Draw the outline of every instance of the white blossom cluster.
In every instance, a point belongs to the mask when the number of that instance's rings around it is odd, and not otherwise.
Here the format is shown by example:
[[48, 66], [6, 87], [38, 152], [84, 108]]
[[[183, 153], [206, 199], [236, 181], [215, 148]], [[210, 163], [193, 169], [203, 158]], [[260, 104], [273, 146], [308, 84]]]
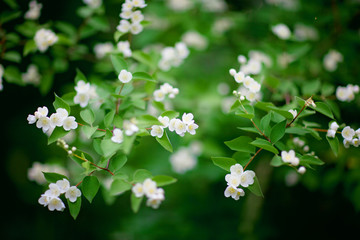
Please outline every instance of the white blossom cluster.
[[348, 102], [354, 100], [356, 92], [357, 93], [359, 93], [359, 86], [357, 85], [348, 84], [346, 87], [338, 86], [336, 90], [336, 95], [337, 99], [343, 102], [347, 101]]
[[37, 31], [34, 37], [34, 40], [36, 45], [40, 52], [45, 52], [49, 47], [50, 46], [54, 45], [58, 40], [58, 38], [54, 32], [50, 30], [42, 28]]
[[137, 198], [141, 198], [145, 195], [148, 199], [147, 200], [146, 205], [155, 209], [157, 209], [160, 205], [163, 200], [165, 200], [164, 191], [162, 188], [157, 188], [157, 183], [149, 178], [146, 178], [143, 183], [137, 183], [133, 186], [132, 191]]
[[283, 40], [286, 40], [290, 38], [291, 36], [291, 32], [287, 25], [283, 24], [284, 23], [280, 23], [271, 27], [272, 32], [279, 38]]
[[264, 64], [267, 68], [272, 66], [272, 61], [270, 57], [266, 54], [260, 51], [256, 50], [250, 50], [248, 54], [248, 61], [247, 58], [243, 55], [239, 55], [237, 61], [241, 64], [240, 68], [240, 72], [242, 72], [247, 75], [252, 74], [252, 75], [256, 75], [260, 73]]
[[360, 144], [360, 128], [356, 130], [356, 131], [349, 126], [347, 126], [342, 130], [341, 134], [344, 139], [343, 142], [345, 148], [349, 148], [351, 144], [352, 145], [356, 147], [358, 147]]
[[[200, 0], [199, 3], [201, 3], [201, 9], [208, 12], [222, 12], [226, 10], [227, 9], [227, 5], [225, 1], [223, 0]], [[171, 10], [178, 11], [186, 11], [193, 8], [195, 5], [196, 1], [190, 0], [167, 0], [167, 5]]]
[[250, 76], [246, 76], [244, 72], [238, 72], [237, 73], [235, 69], [230, 69], [230, 73], [234, 78], [237, 83], [241, 83], [243, 84], [239, 89], [237, 93], [235, 90], [234, 94], [239, 95], [241, 100], [244, 100], [245, 98], [251, 102], [253, 102], [260, 99], [261, 95], [260, 94], [261, 84], [260, 84], [251, 77]]
[[299, 137], [295, 137], [293, 140], [294, 145], [297, 147], [302, 148], [304, 152], [308, 152], [310, 149], [308, 145], [305, 145], [305, 141], [301, 140]]
[[130, 48], [130, 44], [129, 41], [125, 40], [127, 41], [119, 41], [117, 44], [117, 49], [122, 53], [124, 57], [130, 57], [132, 56], [132, 52]]
[[94, 47], [94, 52], [97, 59], [101, 59], [105, 57], [106, 55], [114, 50], [113, 44], [110, 42], [106, 42], [104, 43], [97, 43]]
[[89, 83], [82, 80], [80, 80], [74, 88], [75, 88], [76, 94], [73, 100], [75, 104], [81, 104], [79, 105], [83, 108], [87, 106], [90, 100], [95, 98], [97, 97], [96, 88]]
[[56, 109], [56, 113], [51, 114], [50, 118], [46, 115], [48, 115], [48, 109], [45, 105], [44, 107], [39, 107], [35, 113], [34, 114], [34, 115], [29, 114], [27, 118], [29, 124], [33, 124], [36, 123], [36, 127], [42, 129], [44, 133], [49, 132], [47, 131], [52, 132], [55, 128], [56, 127], [63, 127], [65, 131], [70, 131], [71, 129], [75, 129], [79, 126], [78, 125], [74, 116], [69, 116], [69, 114], [66, 109], [62, 108], [60, 108]]
[[161, 52], [161, 58], [158, 64], [159, 68], [164, 71], [169, 71], [172, 67], [176, 67], [180, 66], [183, 62], [184, 59], [188, 57], [189, 53], [190, 53], [189, 50], [184, 42], [177, 42], [174, 47], [165, 47]]
[[100, 7], [102, 3], [102, 0], [83, 0], [84, 3], [90, 7], [95, 9], [96, 8]]
[[30, 64], [28, 67], [27, 72], [26, 72], [22, 74], [22, 78], [25, 83], [30, 84], [38, 85], [40, 83], [41, 75], [39, 74], [37, 66], [33, 64]]
[[135, 35], [138, 34], [143, 31], [143, 27], [140, 22], [144, 20], [144, 16], [140, 10], [136, 10], [139, 8], [143, 8], [147, 6], [144, 0], [126, 0], [122, 5], [122, 10], [120, 14], [120, 16], [122, 19], [117, 27], [117, 30], [123, 33], [125, 33], [129, 32]]
[[318, 31], [313, 27], [305, 25], [301, 23], [297, 23], [294, 27], [294, 31], [295, 39], [298, 41], [305, 41], [309, 40], [314, 41], [318, 39], [319, 37]]
[[81, 196], [81, 191], [75, 186], [70, 186], [70, 184], [68, 180], [64, 178], [63, 180], [59, 180], [55, 183], [50, 183], [49, 185], [49, 189], [45, 191], [45, 193], [41, 195], [41, 196], [38, 201], [39, 203], [45, 207], [47, 207], [51, 211], [57, 210], [58, 211], [62, 211], [65, 209], [65, 205], [60, 198], [60, 194], [65, 194], [65, 198], [69, 200], [71, 202], [76, 202], [77, 198]]
[[179, 135], [182, 137], [184, 136], [186, 132], [188, 132], [192, 135], [196, 135], [196, 130], [199, 126], [194, 122], [193, 117], [194, 117], [192, 113], [184, 113], [181, 120], [176, 118], [174, 118], [170, 120], [169, 117], [165, 116], [164, 117], [160, 116], [159, 115], [158, 120], [163, 124], [161, 125], [153, 125], [151, 128], [151, 133], [150, 131], [151, 136], [160, 138], [162, 137], [164, 133], [164, 129], [167, 128], [172, 132], [174, 131]]
[[3, 65], [0, 64], [0, 91], [4, 90], [3, 89], [3, 81], [4, 69]]
[[128, 120], [124, 120], [123, 123], [123, 130], [116, 128], [113, 131], [113, 135], [111, 138], [112, 141], [116, 143], [122, 143], [124, 139], [124, 132], [126, 136], [131, 136], [134, 134], [139, 131], [139, 129], [136, 124], [136, 119], [132, 118], [134, 119]]
[[31, 168], [28, 169], [27, 175], [29, 180], [34, 181], [38, 184], [42, 184], [46, 183], [46, 179], [44, 177], [43, 172], [54, 172], [65, 176], [69, 176], [69, 174], [67, 170], [61, 166], [52, 164], [53, 165], [38, 163], [40, 162], [34, 162]]
[[289, 150], [291, 151], [286, 152], [288, 151], [282, 151], [281, 153], [281, 157], [283, 162], [288, 163], [293, 166], [298, 166], [299, 164], [299, 158], [296, 157], [295, 152], [294, 150]]
[[29, 2], [29, 9], [25, 14], [24, 18], [26, 19], [33, 20], [37, 20], [40, 16], [41, 11], [42, 7], [42, 4], [37, 2], [36, 0], [33, 0]]
[[182, 42], [184, 42], [187, 46], [192, 47], [197, 50], [202, 50], [206, 49], [208, 45], [208, 41], [207, 38], [206, 38], [198, 32], [196, 31], [188, 31], [182, 35]]
[[200, 142], [196, 141], [189, 145], [189, 147], [182, 147], [170, 156], [170, 161], [172, 168], [176, 173], [183, 174], [188, 171], [192, 169], [196, 166], [197, 162], [197, 157], [201, 154], [202, 150], [202, 145]]
[[164, 100], [166, 96], [167, 96], [172, 99], [179, 93], [179, 89], [177, 88], [175, 88], [168, 83], [165, 83], [161, 85], [159, 89], [155, 90], [153, 94], [154, 98], [155, 101], [160, 102]]
[[225, 175], [225, 179], [228, 185], [224, 193], [225, 197], [231, 197], [236, 200], [240, 200], [238, 199], [246, 194], [245, 193], [243, 189], [238, 187], [241, 186], [245, 188], [253, 184], [254, 182], [255, 172], [251, 170], [248, 170], [244, 171], [242, 166], [240, 164], [236, 164], [230, 167], [230, 174]]
[[338, 63], [343, 61], [343, 56], [340, 52], [336, 51], [338, 50], [330, 49], [328, 53], [324, 56], [323, 63], [324, 67], [327, 71], [332, 72], [336, 70], [338, 65]]

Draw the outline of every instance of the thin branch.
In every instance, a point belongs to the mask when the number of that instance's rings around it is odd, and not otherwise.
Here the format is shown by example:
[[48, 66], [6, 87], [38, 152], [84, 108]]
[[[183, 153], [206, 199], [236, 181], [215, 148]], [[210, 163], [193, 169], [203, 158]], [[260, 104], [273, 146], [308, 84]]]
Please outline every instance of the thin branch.
[[252, 157], [249, 161], [245, 166], [243, 169], [245, 171], [248, 166], [254, 159], [257, 154], [262, 150], [264, 149], [262, 148], [258, 149], [258, 150]]

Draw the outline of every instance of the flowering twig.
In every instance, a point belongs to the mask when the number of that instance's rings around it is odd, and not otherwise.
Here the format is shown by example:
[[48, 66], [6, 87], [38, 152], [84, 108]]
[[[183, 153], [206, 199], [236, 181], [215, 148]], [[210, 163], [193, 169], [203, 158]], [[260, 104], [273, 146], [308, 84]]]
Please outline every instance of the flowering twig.
[[81, 160], [86, 161], [84, 162], [89, 162], [89, 163], [97, 168], [104, 170], [108, 172], [112, 175], [114, 175], [112, 176], [116, 175], [107, 168], [104, 168], [99, 166], [92, 162], [76, 154], [72, 154], [73, 156], [79, 158]]

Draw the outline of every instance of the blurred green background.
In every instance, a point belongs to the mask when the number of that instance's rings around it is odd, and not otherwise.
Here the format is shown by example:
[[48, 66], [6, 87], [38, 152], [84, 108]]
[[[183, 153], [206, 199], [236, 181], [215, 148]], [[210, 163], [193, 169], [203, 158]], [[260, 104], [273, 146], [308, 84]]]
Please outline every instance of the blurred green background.
[[[129, 192], [119, 197], [109, 206], [100, 193], [90, 205], [84, 198], [82, 208], [76, 222], [72, 219], [66, 208], [64, 212], [50, 212], [36, 202], [45, 188], [27, 179], [27, 171], [34, 162], [55, 162], [73, 169], [73, 164], [55, 144], [47, 146], [47, 137], [33, 126], [27, 124], [26, 117], [39, 106], [51, 106], [54, 92], [61, 94], [72, 88], [76, 68], [80, 68], [87, 75], [102, 78], [94, 62], [81, 59], [73, 60], [65, 71], [55, 75], [54, 82], [48, 94], [42, 95], [32, 86], [20, 87], [16, 85], [4, 83], [4, 89], [0, 95], [2, 131], [2, 206], [1, 239], [304, 239], [341, 239], [347, 236], [357, 236], [360, 225], [360, 161], [358, 148], [345, 149], [341, 146], [338, 159], [332, 154], [326, 140], [320, 141], [309, 138], [308, 144], [326, 164], [308, 171], [302, 176], [296, 175], [294, 170], [284, 167], [274, 168], [269, 165], [270, 155], [261, 152], [250, 168], [256, 172], [262, 186], [265, 198], [259, 198], [249, 192], [238, 201], [223, 197], [226, 184], [224, 178], [226, 173], [212, 164], [210, 156], [230, 156], [234, 153], [222, 143], [245, 134], [236, 127], [248, 125], [247, 121], [222, 111], [222, 102], [225, 97], [218, 92], [218, 83], [226, 83], [232, 91], [237, 86], [228, 72], [230, 68], [238, 68], [237, 56], [254, 49], [266, 52], [272, 59], [275, 65], [265, 73], [282, 81], [295, 83], [295, 89], [300, 94], [301, 82], [317, 79], [335, 86], [359, 83], [358, 55], [360, 51], [360, 1], [343, 0], [293, 1], [228, 0], [226, 11], [208, 11], [199, 0], [191, 8], [183, 11], [175, 11], [164, 1], [152, 0], [144, 10], [145, 16], [155, 17], [166, 26], [159, 29], [149, 26], [139, 35], [134, 37], [132, 48], [139, 49], [151, 44], [160, 43], [172, 47], [187, 30], [195, 30], [208, 39], [208, 47], [199, 51], [191, 48], [191, 54], [180, 67], [169, 71], [177, 82], [180, 93], [173, 103], [175, 109], [181, 112], [192, 112], [200, 127], [196, 136], [181, 138], [176, 135], [170, 135], [175, 151], [196, 139], [203, 144], [203, 151], [195, 168], [183, 174], [173, 173], [169, 160], [170, 156], [152, 137], [145, 138], [134, 148], [128, 162], [134, 168], [146, 168], [154, 174], [174, 175], [179, 181], [165, 188], [166, 199], [157, 210], [142, 206], [138, 214], [131, 212]], [[44, 3], [39, 22], [67, 21], [77, 27], [83, 21], [75, 14], [77, 8], [84, 4], [80, 1], [38, 1]], [[320, 37], [315, 41], [296, 42], [279, 40], [271, 31], [271, 26], [278, 23], [285, 23], [292, 29], [297, 22], [316, 28]], [[122, 1], [111, 0], [104, 2], [105, 14], [111, 30], [85, 38], [81, 43], [88, 46], [91, 53], [95, 43], [113, 41], [113, 30], [118, 24]], [[350, 103], [338, 102], [340, 116], [337, 120], [357, 129], [360, 125], [359, 120], [360, 98]], [[335, 72], [329, 73], [322, 66], [322, 59], [329, 49], [336, 49], [343, 54], [344, 60]], [[276, 56], [283, 52], [301, 52], [296, 60], [285, 68], [276, 65]], [[212, 29], [215, 21], [222, 18], [228, 19], [233, 26], [222, 33], [214, 33]], [[317, 115], [311, 118], [326, 128], [329, 120]], [[9, 31], [24, 20], [20, 19], [2, 26]], [[32, 58], [25, 58], [20, 67], [21, 71], [25, 71]], [[28, 1], [18, 1], [23, 12], [27, 10]], [[6, 3], [0, 3], [0, 9], [6, 9]], [[296, 3], [294, 8], [286, 5], [291, 3]], [[285, 104], [281, 98], [275, 103]], [[295, 179], [291, 184], [289, 178]]]

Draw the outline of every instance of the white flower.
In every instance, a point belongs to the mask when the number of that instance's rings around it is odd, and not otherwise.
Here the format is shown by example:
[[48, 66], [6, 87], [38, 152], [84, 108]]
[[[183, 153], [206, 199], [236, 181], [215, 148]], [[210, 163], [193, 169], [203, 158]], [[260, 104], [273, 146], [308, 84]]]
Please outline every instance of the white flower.
[[323, 62], [324, 67], [327, 71], [332, 72], [336, 70], [337, 68], [338, 63], [343, 61], [343, 57], [341, 53], [335, 50], [331, 49], [324, 57]]
[[34, 40], [38, 49], [41, 51], [39, 52], [45, 52], [48, 48], [48, 47], [53, 45], [54, 44], [58, 41], [58, 37], [55, 34], [55, 33], [50, 30], [45, 29], [41, 28], [43, 29], [38, 30], [35, 35]]
[[255, 172], [250, 170], [246, 170], [248, 171], [244, 171], [240, 176], [240, 185], [244, 187], [248, 187], [248, 186], [253, 184], [254, 182]]
[[86, 83], [85, 81], [81, 80], [80, 79], [77, 83], [77, 84], [74, 88], [77, 93], [88, 93], [90, 90], [90, 85], [91, 87], [90, 83]]
[[74, 98], [74, 103], [76, 104], [80, 104], [80, 106], [84, 108], [85, 107], [88, 105], [90, 98], [89, 94], [85, 93], [77, 93], [75, 97]]
[[34, 124], [37, 120], [37, 118], [33, 115], [29, 114], [27, 118], [27, 120], [29, 124]]
[[76, 186], [72, 186], [66, 191], [65, 196], [68, 200], [69, 199], [70, 202], [76, 202], [77, 198], [81, 196], [81, 192]]
[[120, 41], [119, 43], [118, 41], [117, 47], [120, 52], [123, 53], [124, 57], [130, 57], [132, 56], [132, 52], [130, 48], [130, 44], [129, 41]]
[[42, 128], [44, 132], [45, 132], [50, 129], [51, 125], [51, 123], [50, 118], [46, 117], [40, 117], [36, 123], [36, 127], [38, 128]]
[[146, 204], [148, 207], [152, 207], [154, 209], [160, 208], [159, 207], [162, 201], [161, 199], [153, 198], [149, 198], [146, 203]]
[[42, 205], [46, 206], [48, 205], [51, 198], [52, 197], [47, 196], [46, 194], [42, 194], [40, 198], [38, 199], [38, 203]]
[[352, 140], [349, 140], [344, 138], [343, 143], [343, 144], [345, 148], [349, 148], [350, 146], [351, 143], [352, 145]]
[[233, 69], [233, 68], [229, 70], [229, 74], [232, 76], [235, 76], [236, 72], [237, 73], [235, 69]]
[[29, 9], [25, 14], [24, 18], [27, 19], [31, 20], [35, 20], [39, 18], [41, 9], [42, 9], [42, 5], [41, 3], [37, 3], [36, 0], [32, 0], [34, 1], [30, 1], [29, 5]]
[[161, 124], [162, 122], [163, 127], [166, 128], [169, 126], [170, 119], [168, 118], [170, 117], [164, 116], [165, 117], [159, 116], [158, 119]]
[[273, 33], [278, 37], [283, 40], [289, 39], [291, 35], [290, 29], [289, 29], [287, 25], [281, 23], [271, 27]]
[[182, 120], [184, 124], [190, 124], [194, 123], [193, 117], [194, 117], [192, 113], [187, 113], [189, 114], [184, 113], [182, 117]]
[[93, 9], [100, 7], [102, 3], [102, 0], [83, 0], [83, 2], [92, 8], [95, 8]]
[[254, 79], [249, 76], [246, 76], [244, 79], [243, 83], [246, 88], [249, 89], [250, 89], [251, 84], [255, 81]]
[[137, 198], [139, 198], [143, 196], [144, 195], [144, 191], [143, 186], [141, 183], [137, 183], [132, 187], [132, 191]]
[[352, 145], [356, 147], [358, 147], [360, 144], [360, 142], [358, 138], [354, 138], [352, 141]]
[[297, 166], [299, 163], [299, 157], [298, 159], [295, 155], [295, 151], [293, 150], [288, 151], [290, 152], [282, 151], [281, 154], [282, 160], [287, 163], [289, 163], [294, 166]]
[[131, 24], [130, 28], [130, 32], [135, 35], [139, 34], [141, 31], [142, 33], [143, 27], [140, 23], [136, 22], [135, 22]]
[[107, 54], [113, 51], [114, 47], [113, 47], [112, 43], [108, 42], [104, 43], [99, 43], [94, 46], [94, 50], [96, 57], [96, 58], [100, 59], [106, 56], [106, 54]]
[[126, 19], [130, 19], [132, 15], [133, 12], [130, 10], [125, 10], [127, 11], [123, 11], [120, 13], [120, 17]]
[[130, 120], [124, 120], [123, 123], [123, 127], [126, 135], [129, 136], [130, 136], [139, 131], [139, 129], [133, 121], [134, 121], [133, 118], [130, 122]]
[[22, 74], [22, 78], [25, 83], [34, 84], [34, 85], [38, 85], [40, 82], [41, 77], [38, 71], [38, 69], [36, 65], [32, 64], [30, 64], [27, 70], [27, 72]]
[[177, 134], [181, 136], [185, 133], [187, 128], [186, 129], [186, 124], [182, 121], [179, 119], [177, 119], [175, 123], [175, 130]]
[[195, 135], [196, 134], [196, 130], [198, 127], [198, 125], [194, 123], [192, 123], [186, 126], [186, 130], [192, 135]]
[[117, 30], [123, 33], [126, 33], [130, 31], [131, 25], [129, 21], [125, 20], [121, 20], [118, 26], [117, 25]]
[[113, 131], [113, 136], [111, 137], [111, 141], [115, 142], [116, 143], [122, 143], [123, 141], [123, 133], [121, 129], [115, 128]]
[[64, 130], [68, 131], [72, 129], [76, 129], [78, 126], [77, 122], [74, 120], [76, 120], [75, 117], [71, 116], [70, 116], [66, 118], [65, 118], [63, 122], [63, 126]]
[[66, 208], [65, 207], [65, 206], [61, 199], [57, 197], [54, 197], [49, 199], [48, 204], [47, 206], [50, 211], [55, 211], [53, 210], [61, 211]]
[[4, 68], [0, 63], [0, 91], [4, 90], [3, 89], [3, 82], [2, 84], [3, 78], [2, 80], [4, 73]]
[[225, 179], [228, 185], [233, 186], [231, 187], [237, 188], [240, 184], [241, 180], [239, 175], [238, 174], [234, 174], [230, 173], [232, 174], [227, 174], [225, 177]]
[[253, 93], [256, 93], [260, 91], [261, 85], [257, 82], [255, 80], [251, 82], [249, 87], [249, 91]]
[[339, 126], [335, 121], [330, 124], [330, 129], [336, 131], [338, 130]]
[[147, 3], [146, 5], [144, 0], [132, 0], [132, 3], [134, 7], [143, 8], [147, 6]]
[[155, 90], [153, 94], [154, 98], [155, 101], [159, 102], [164, 100], [166, 95], [161, 89], [157, 89], [159, 90]]
[[359, 139], [360, 137], [360, 128], [356, 130], [355, 133], [358, 137]]
[[157, 188], [156, 182], [155, 182], [149, 178], [147, 178], [143, 183], [143, 190], [145, 194], [148, 198], [150, 198], [156, 194]]
[[242, 71], [246, 74], [255, 74], [253, 75], [259, 74], [262, 68], [261, 61], [251, 58], [246, 65], [241, 66], [240, 71]]
[[240, 72], [236, 73], [233, 75], [235, 80], [237, 83], [241, 83], [243, 82], [245, 78], [245, 74], [243, 72]]
[[141, 12], [140, 10], [136, 10], [138, 11], [134, 11], [131, 15], [130, 17], [133, 23], [139, 23], [144, 20], [144, 16]]
[[240, 64], [245, 64], [247, 60], [245, 56], [243, 55], [239, 55], [237, 59]]
[[170, 131], [174, 131], [175, 129], [176, 120], [179, 120], [175, 118], [174, 118], [170, 120], [169, 125], [168, 127]]
[[151, 133], [150, 131], [151, 136], [161, 138], [163, 136], [164, 130], [162, 126], [156, 125], [154, 125], [150, 128], [152, 128]]
[[70, 188], [70, 184], [68, 180], [64, 178], [63, 180], [58, 180], [56, 183], [57, 186], [59, 187], [60, 193], [65, 193]]
[[293, 116], [294, 119], [297, 115], [297, 110], [293, 109], [291, 109], [287, 111], [290, 112]]
[[41, 118], [42, 117], [47, 117], [48, 113], [48, 109], [45, 105], [44, 107], [38, 107], [37, 110], [34, 114], [37, 119]]
[[245, 191], [244, 193], [243, 189], [239, 188], [235, 188], [232, 186], [227, 186], [227, 187], [224, 192], [224, 196], [226, 197], [230, 197], [230, 195], [233, 199], [238, 200], [240, 196], [244, 196], [245, 195]]
[[336, 132], [335, 130], [329, 129], [328, 129], [327, 133], [327, 137], [335, 138]]
[[344, 139], [351, 141], [355, 134], [355, 133], [354, 129], [353, 129], [348, 126], [346, 126], [342, 131], [341, 133]]
[[[57, 109], [57, 113], [53, 113], [50, 117], [50, 123], [51, 127], [55, 128], [57, 126], [59, 127], [63, 125], [64, 120], [68, 117], [68, 113], [65, 109], [58, 108], [60, 109], [58, 113], [58, 110]], [[65, 110], [65, 112], [63, 111]]]
[[173, 171], [178, 172], [176, 173], [182, 174], [192, 169], [196, 166], [197, 162], [197, 159], [192, 150], [188, 148], [182, 147], [180, 149], [170, 156], [170, 161]]
[[48, 189], [45, 193], [46, 196], [51, 197], [56, 197], [60, 196], [61, 192], [61, 190], [58, 185], [54, 183], [50, 183], [49, 186], [49, 191]]
[[131, 72], [129, 72], [126, 70], [121, 70], [119, 74], [118, 79], [123, 83], [127, 83], [131, 81], [132, 80], [132, 76]]
[[239, 164], [238, 163], [236, 164], [231, 166], [230, 169], [231, 174], [237, 175], [240, 176], [243, 172], [243, 167]]
[[359, 92], [357, 91], [358, 89], [352, 85], [350, 84], [349, 83], [346, 87], [342, 87], [342, 86], [337, 87], [336, 92], [336, 96], [338, 100], [342, 101], [346, 101], [350, 102], [350, 101], [354, 100], [355, 96], [354, 93], [355, 93]]
[[122, 11], [127, 11], [132, 10], [133, 6], [133, 2], [130, 0], [126, 0], [122, 5]]
[[208, 40], [203, 36], [197, 32], [195, 31], [188, 31], [182, 36], [182, 40], [187, 46], [195, 48], [197, 50], [204, 50], [208, 45]]

